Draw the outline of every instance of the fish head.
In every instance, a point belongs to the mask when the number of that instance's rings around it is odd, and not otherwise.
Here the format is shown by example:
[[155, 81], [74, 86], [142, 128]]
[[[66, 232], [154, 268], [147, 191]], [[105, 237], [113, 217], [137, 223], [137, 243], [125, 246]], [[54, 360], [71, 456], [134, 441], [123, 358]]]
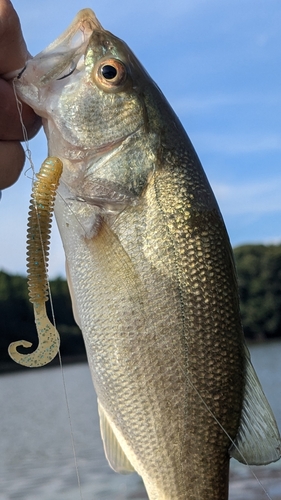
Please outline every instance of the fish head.
[[[58, 156], [64, 163], [63, 179], [73, 188], [80, 186], [79, 192], [85, 191], [85, 177], [93, 176], [93, 172], [98, 165], [110, 155], [117, 155], [125, 151], [127, 142], [134, 138], [137, 149], [140, 137], [146, 135], [146, 149], [156, 138], [151, 128], [154, 112], [150, 113], [147, 81], [149, 77], [128, 46], [122, 41], [102, 27], [95, 15], [90, 9], [81, 10], [67, 30], [54, 42], [27, 63], [16, 79], [16, 90], [20, 98], [31, 106], [42, 118], [48, 142], [49, 155]], [[113, 183], [112, 173], [103, 173], [102, 177]], [[138, 183], [137, 179], [131, 179], [125, 189]], [[125, 177], [128, 182], [128, 167]]]
[[51, 96], [47, 95], [55, 88], [58, 93], [58, 89], [54, 83], [61, 80], [74, 71], [74, 69], [81, 68], [79, 61], [84, 54], [88, 44], [89, 39], [94, 29], [99, 29], [101, 26], [94, 13], [89, 9], [83, 9], [78, 13], [73, 21], [70, 25], [58, 38], [42, 51], [33, 58], [28, 60], [24, 68], [20, 71], [15, 80], [16, 88], [17, 92], [22, 99], [35, 109], [37, 113], [41, 116], [47, 115], [47, 107], [44, 100]]

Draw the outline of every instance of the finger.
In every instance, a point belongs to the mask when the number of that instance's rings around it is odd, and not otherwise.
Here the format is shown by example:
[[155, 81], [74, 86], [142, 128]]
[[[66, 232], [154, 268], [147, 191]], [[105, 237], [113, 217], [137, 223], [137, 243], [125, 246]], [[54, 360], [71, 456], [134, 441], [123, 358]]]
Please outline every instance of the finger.
[[12, 185], [18, 178], [21, 172], [25, 162], [25, 154], [23, 149], [20, 143], [15, 141], [2, 141], [0, 144], [0, 170], [1, 174], [0, 179], [0, 189], [4, 189]]
[[[1, 118], [0, 123], [0, 140], [23, 140], [23, 135], [22, 124], [21, 124], [19, 111], [17, 107], [16, 100], [12, 84], [0, 79], [0, 114]], [[21, 113], [23, 122], [27, 130], [28, 136], [31, 139], [39, 129], [41, 124], [41, 120], [27, 104], [22, 104]]]
[[22, 33], [19, 19], [17, 14], [9, 0], [0, 0], [0, 44], [1, 48], [0, 55], [0, 75], [23, 67], [28, 57], [28, 52]]

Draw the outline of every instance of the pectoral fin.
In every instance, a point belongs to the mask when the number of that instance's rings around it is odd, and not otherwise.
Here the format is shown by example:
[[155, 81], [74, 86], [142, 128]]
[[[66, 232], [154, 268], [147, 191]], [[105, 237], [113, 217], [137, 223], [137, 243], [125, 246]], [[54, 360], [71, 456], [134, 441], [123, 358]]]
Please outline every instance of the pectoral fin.
[[67, 282], [71, 299], [73, 316], [75, 321], [81, 330], [81, 322], [78, 309], [76, 300], [73, 288], [72, 280], [70, 275], [68, 262], [66, 259], [66, 263], [65, 265]]
[[101, 434], [104, 446], [105, 454], [109, 464], [115, 472], [122, 474], [129, 474], [135, 472], [135, 471], [130, 462], [126, 456], [119, 443], [115, 435], [111, 425], [108, 418], [99, 402], [98, 405], [98, 409], [100, 418], [100, 422]]
[[281, 440], [278, 428], [273, 414], [251, 362], [247, 347], [246, 350], [246, 381], [244, 399], [242, 412], [239, 431], [234, 443], [229, 450], [230, 456], [235, 458], [239, 461], [251, 465], [264, 465], [278, 460], [281, 456]]

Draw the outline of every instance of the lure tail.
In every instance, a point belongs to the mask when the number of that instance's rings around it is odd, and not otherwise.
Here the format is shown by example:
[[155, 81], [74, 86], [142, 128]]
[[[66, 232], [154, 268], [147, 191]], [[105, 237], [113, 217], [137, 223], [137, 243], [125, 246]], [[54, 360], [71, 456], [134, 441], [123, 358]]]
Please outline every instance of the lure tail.
[[37, 349], [33, 352], [28, 354], [22, 354], [16, 349], [19, 347], [27, 348], [33, 346], [30, 342], [23, 340], [16, 342], [10, 344], [8, 351], [10, 356], [15, 362], [28, 367], [37, 367], [42, 366], [50, 362], [57, 354], [59, 350], [60, 342], [59, 334], [54, 326], [47, 317], [45, 304], [48, 299], [48, 283], [47, 272], [50, 238], [50, 232], [53, 209], [56, 193], [63, 167], [61, 160], [55, 157], [48, 157], [43, 163], [37, 176], [37, 180], [34, 185], [31, 197], [31, 203], [28, 221], [27, 242], [27, 262], [28, 284], [30, 301], [33, 305], [34, 309], [35, 320], [39, 342]]

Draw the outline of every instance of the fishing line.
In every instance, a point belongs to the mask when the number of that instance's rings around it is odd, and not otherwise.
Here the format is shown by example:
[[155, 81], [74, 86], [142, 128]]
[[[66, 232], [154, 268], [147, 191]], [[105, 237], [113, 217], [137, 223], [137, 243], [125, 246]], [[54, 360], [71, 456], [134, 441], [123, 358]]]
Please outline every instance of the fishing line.
[[[221, 429], [228, 438], [233, 446], [237, 450], [239, 454], [250, 471], [253, 477], [256, 481], [269, 500], [273, 500], [253, 470], [251, 465], [249, 464], [247, 460], [241, 452], [236, 444], [227, 431], [220, 422], [211, 409], [205, 401], [203, 397], [195, 385], [187, 375], [189, 370], [187, 368], [187, 374], [184, 369], [180, 363], [177, 364], [179, 368], [187, 382], [190, 386], [195, 392], [203, 405], [216, 423]], [[168, 345], [167, 347], [170, 352], [174, 357], [176, 356], [172, 349]]]
[[[73, 454], [74, 464], [76, 473], [78, 488], [79, 490], [80, 500], [83, 500], [81, 481], [79, 471], [76, 451], [75, 446], [73, 427], [71, 418], [69, 402], [66, 385], [62, 360], [60, 350], [58, 352], [61, 374], [63, 386], [65, 401], [67, 410], [70, 432]], [[15, 78], [12, 82], [16, 103], [23, 134], [23, 138], [25, 145], [25, 154], [28, 161], [30, 165], [32, 172], [32, 181], [34, 184], [35, 173], [35, 169], [34, 164], [32, 158], [32, 154], [29, 145], [28, 135], [27, 130], [23, 121], [22, 112], [22, 104], [18, 97], [16, 93], [15, 82]], [[47, 259], [45, 253], [44, 246], [43, 237], [40, 225], [40, 221], [37, 206], [35, 202], [35, 208], [37, 216], [37, 220], [40, 237], [42, 252], [46, 275], [47, 275]], [[56, 324], [54, 308], [49, 280], [47, 278], [47, 283], [50, 305], [52, 321], [56, 329]]]
[[[187, 382], [190, 386], [195, 392], [203, 405], [216, 423], [221, 429], [228, 438], [243, 460], [245, 464], [248, 468], [250, 470], [251, 474], [263, 491], [269, 500], [273, 500], [253, 470], [251, 465], [249, 464], [247, 460], [241, 452], [236, 444], [227, 431], [220, 422], [211, 409], [207, 404], [199, 391], [191, 380], [187, 375], [184, 369], [180, 363], [177, 364], [179, 368]], [[168, 349], [173, 356], [175, 356], [175, 354], [171, 348], [167, 346]], [[187, 371], [188, 374], [188, 368]]]
[[[179, 368], [187, 382], [190, 386], [195, 392], [203, 405], [216, 423], [226, 435], [232, 444], [238, 452], [246, 465], [250, 471], [253, 477], [257, 482], [269, 500], [273, 500], [253, 470], [252, 467], [241, 452], [236, 444], [229, 434], [209, 407], [195, 385], [187, 375], [184, 369], [180, 363], [177, 364]], [[166, 345], [166, 346], [174, 358], [176, 355], [170, 347]]]
[[[190, 386], [195, 392], [203, 405], [216, 423], [221, 429], [223, 431], [239, 454], [250, 471], [253, 477], [259, 485], [269, 500], [273, 500], [253, 470], [251, 465], [248, 462], [226, 430], [215, 415], [204, 399], [201, 395], [199, 391], [189, 377], [187, 376], [189, 372], [187, 368], [187, 374], [182, 365], [178, 362], [177, 364], [179, 369], [182, 373], [185, 379]], [[164, 219], [166, 218], [158, 199], [157, 195], [157, 191], [155, 187], [155, 195], [158, 202], [158, 206], [161, 212]], [[169, 347], [166, 343], [166, 347], [170, 352], [176, 360], [176, 353], [174, 353], [170, 346]], [[173, 247], [173, 239], [171, 235], [170, 236], [171, 243]], [[185, 318], [183, 313], [183, 321], [185, 324]], [[178, 279], [179, 289], [180, 287], [180, 280]], [[205, 264], [207, 268], [207, 263], [205, 263]]]
[[32, 181], [34, 182], [35, 173], [35, 169], [34, 164], [32, 159], [32, 155], [31, 151], [29, 147], [29, 142], [27, 130], [23, 121], [22, 112], [22, 103], [18, 98], [16, 91], [15, 84], [16, 78], [12, 80], [12, 84], [15, 97], [16, 103], [17, 108], [22, 129], [23, 135], [23, 140], [25, 144], [25, 154], [28, 161], [30, 165], [30, 167], [32, 171]]
[[[238, 452], [243, 460], [250, 471], [252, 476], [265, 494], [268, 500], [273, 500], [253, 470], [252, 467], [238, 448], [236, 444], [229, 434], [220, 422], [206, 402], [199, 391], [191, 380], [187, 375], [182, 365], [179, 362], [178, 365], [179, 369], [182, 373], [187, 382], [197, 395], [203, 405], [214, 421], [221, 429], [227, 437], [231, 443]], [[114, 247], [111, 250], [116, 259], [120, 259], [120, 256]], [[81, 227], [86, 232], [82, 221], [74, 214], [76, 219]], [[176, 356], [172, 349], [166, 344], [166, 347], [171, 353], [174, 359]], [[124, 283], [129, 295], [130, 293], [130, 288], [127, 286], [126, 279]], [[66, 200], [64, 200], [68, 209], [73, 213], [70, 206], [66, 202]], [[124, 261], [123, 266], [127, 264]], [[126, 252], [125, 248], [123, 252]]]
[[77, 481], [80, 497], [81, 500], [83, 500], [82, 489], [81, 481], [80, 477], [78, 464], [76, 451], [75, 444], [73, 428], [71, 417], [69, 402], [67, 391], [66, 384], [63, 367], [61, 355], [60, 350], [58, 353], [60, 365], [61, 374], [63, 385], [65, 397], [65, 403], [66, 403], [68, 419], [71, 437], [71, 441], [74, 461], [75, 468]]
[[[182, 365], [178, 363], [179, 368], [187, 382], [197, 395], [203, 405], [214, 421], [221, 429], [228, 438], [230, 442], [233, 446], [238, 452], [243, 460], [250, 471], [252, 476], [265, 494], [268, 500], [272, 500], [272, 499], [261, 482], [244, 456], [238, 448], [238, 447], [234, 441], [220, 422], [208, 405], [205, 401], [201, 394], [194, 384], [187, 375]], [[111, 250], [115, 255], [116, 259], [120, 259], [120, 256], [113, 246]], [[74, 214], [76, 219], [81, 227], [86, 232], [82, 221]], [[73, 212], [66, 200], [63, 200], [68, 208], [73, 215]], [[126, 280], [124, 284], [127, 289], [128, 293], [130, 293], [130, 289], [127, 285]], [[166, 345], [166, 346], [172, 354], [175, 358], [173, 351], [170, 347]], [[125, 265], [125, 262], [122, 263]]]
[[[257, 476], [256, 475], [244, 456], [238, 448], [238, 447], [220, 422], [204, 400], [200, 393], [192, 381], [187, 377], [186, 378], [186, 379], [189, 385], [190, 385], [197, 395], [202, 403], [205, 407], [213, 419], [225, 434], [227, 436], [231, 443], [236, 449], [250, 471], [252, 475], [259, 485], [269, 500], [273, 500], [268, 493]], [[183, 374], [185, 375], [185, 373], [181, 365], [178, 365]]]
[[[188, 382], [193, 389], [196, 393], [203, 404], [209, 413], [217, 424], [222, 430], [228, 438], [243, 460], [245, 464], [248, 468], [251, 474], [269, 500], [273, 500], [265, 488], [262, 483], [253, 470], [252, 466], [250, 465], [236, 444], [229, 435], [210, 408], [208, 406], [204, 399], [201, 395], [198, 390], [192, 382], [191, 380], [187, 379]], [[204, 258], [205, 261], [205, 255], [203, 258]], [[217, 285], [216, 283], [216, 287], [217, 289]], [[206, 261], [205, 264], [207, 265]], [[237, 285], [238, 287], [238, 282]], [[213, 313], [212, 316], [213, 318]]]

